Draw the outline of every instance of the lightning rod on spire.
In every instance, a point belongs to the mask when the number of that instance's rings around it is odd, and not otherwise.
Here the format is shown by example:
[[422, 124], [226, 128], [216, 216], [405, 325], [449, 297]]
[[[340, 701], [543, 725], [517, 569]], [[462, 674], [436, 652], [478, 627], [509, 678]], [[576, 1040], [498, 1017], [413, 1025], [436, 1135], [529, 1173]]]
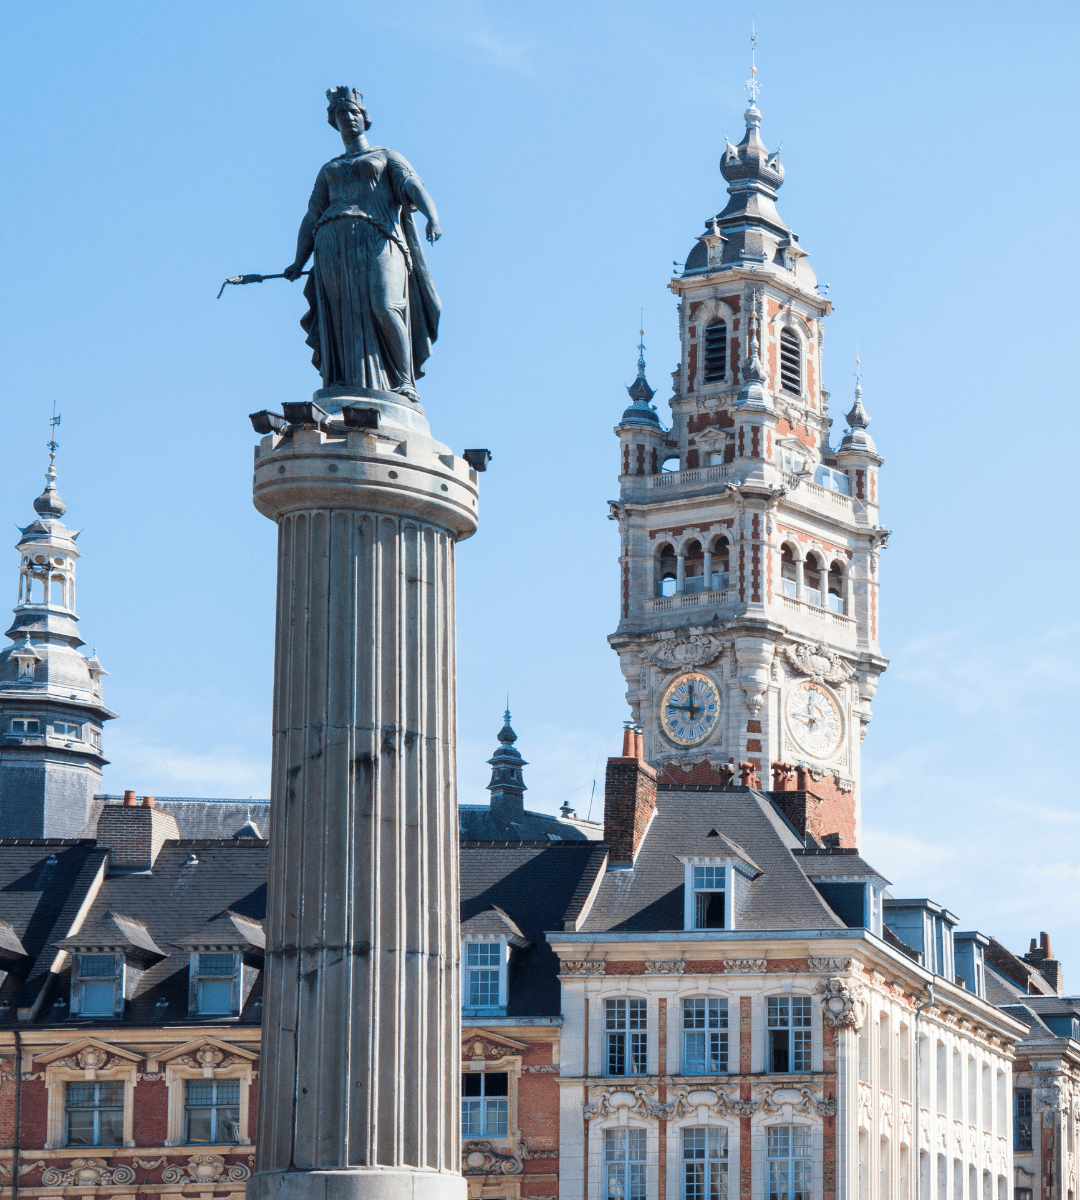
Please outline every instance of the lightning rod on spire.
[[47, 444], [50, 452], [50, 467], [52, 467], [56, 451], [59, 447], [59, 443], [55, 439], [55, 429], [61, 422], [61, 415], [56, 413], [56, 402], [54, 398], [52, 405], [52, 415], [49, 422], [50, 428], [50, 439]]
[[756, 104], [757, 97], [761, 89], [761, 85], [756, 78], [757, 71], [756, 66], [756, 52], [757, 46], [756, 21], [752, 21], [752, 33], [750, 41], [752, 62], [751, 69], [751, 77], [746, 83], [746, 88], [750, 96], [752, 106]]

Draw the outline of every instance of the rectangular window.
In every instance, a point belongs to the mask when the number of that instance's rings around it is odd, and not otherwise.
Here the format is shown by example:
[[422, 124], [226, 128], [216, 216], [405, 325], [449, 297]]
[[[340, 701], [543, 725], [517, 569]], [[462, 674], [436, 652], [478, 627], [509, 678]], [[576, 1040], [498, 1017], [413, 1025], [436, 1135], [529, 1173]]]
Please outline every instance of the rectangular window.
[[798, 1073], [811, 1071], [811, 1001], [809, 997], [792, 996], [768, 997], [768, 1018], [769, 1070], [774, 1073]]
[[850, 479], [845, 473], [823, 466], [818, 466], [814, 473], [814, 481], [818, 486], [846, 495], [850, 495]]
[[810, 1200], [811, 1174], [811, 1132], [808, 1126], [769, 1126], [767, 1131], [768, 1200]]
[[701, 929], [715, 928], [720, 929], [727, 928], [726, 915], [726, 868], [722, 866], [693, 866], [694, 913], [694, 928]]
[[647, 1020], [646, 1001], [642, 999], [610, 999], [605, 1001], [605, 1023], [607, 1043], [607, 1075], [642, 1075], [647, 1073]]
[[699, 997], [683, 999], [683, 1073], [689, 1075], [712, 1075], [726, 1073], [728, 1069], [728, 1003], [726, 999]]
[[123, 1144], [123, 1119], [124, 1085], [120, 1082], [68, 1083], [66, 1087], [66, 1145], [71, 1146], [119, 1146]]
[[646, 1130], [639, 1128], [617, 1128], [604, 1130], [604, 1194], [607, 1200], [646, 1200]]
[[1030, 1151], [1033, 1147], [1032, 1116], [1032, 1089], [1016, 1088], [1014, 1092], [1014, 1149], [1018, 1151]]
[[40, 732], [40, 722], [36, 719], [13, 719], [11, 722], [11, 731], [14, 734], [27, 735], [38, 735]]
[[115, 1011], [119, 971], [118, 956], [114, 955], [80, 954], [78, 958], [79, 988], [78, 1016], [115, 1016]]
[[781, 449], [781, 467], [784, 472], [790, 474], [795, 474], [802, 470], [806, 461], [806, 457], [805, 452], [794, 451], [789, 449]]
[[228, 1014], [234, 1012], [234, 982], [236, 971], [236, 955], [228, 953], [198, 953], [197, 960], [196, 1004], [198, 1014]]
[[217, 1080], [187, 1080], [185, 1096], [185, 1139], [188, 1144], [199, 1145], [214, 1144], [239, 1143], [239, 1121], [240, 1079]]
[[490, 1007], [499, 1007], [501, 990], [501, 961], [502, 943], [468, 943], [466, 958], [467, 980], [467, 1006], [471, 1008]]
[[462, 1076], [462, 1138], [498, 1137], [506, 1135], [508, 1126], [508, 1072], [464, 1072]]
[[682, 1129], [683, 1183], [683, 1200], [720, 1200], [728, 1195], [728, 1130], [723, 1127], [697, 1127]]
[[1033, 1200], [1033, 1189], [1029, 1188], [1014, 1188], [1014, 1194], [1015, 1200]]
[[77, 724], [58, 722], [54, 722], [53, 726], [54, 734], [59, 737], [71, 738], [81, 740], [81, 726]]

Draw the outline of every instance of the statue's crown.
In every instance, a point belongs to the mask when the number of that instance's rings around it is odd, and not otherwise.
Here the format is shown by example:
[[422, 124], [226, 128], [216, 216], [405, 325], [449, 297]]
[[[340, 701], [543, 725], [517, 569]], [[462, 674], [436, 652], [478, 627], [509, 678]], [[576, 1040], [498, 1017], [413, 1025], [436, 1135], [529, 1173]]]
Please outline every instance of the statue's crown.
[[348, 103], [363, 109], [363, 94], [358, 90], [342, 85], [326, 91], [326, 97], [331, 108], [337, 107], [339, 104]]

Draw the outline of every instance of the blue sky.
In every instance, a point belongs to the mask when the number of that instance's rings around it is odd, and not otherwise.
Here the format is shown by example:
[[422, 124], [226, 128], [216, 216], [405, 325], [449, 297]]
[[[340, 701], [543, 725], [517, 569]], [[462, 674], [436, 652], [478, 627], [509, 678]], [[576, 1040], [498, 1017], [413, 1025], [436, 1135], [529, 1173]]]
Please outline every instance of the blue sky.
[[[109, 670], [107, 700], [121, 716], [107, 732], [109, 791], [249, 797], [267, 795], [275, 531], [250, 505], [251, 411], [306, 397], [318, 384], [299, 331], [300, 289], [279, 281], [213, 296], [225, 275], [283, 269], [317, 169], [340, 145], [324, 118], [324, 89], [345, 82], [365, 91], [376, 140], [408, 156], [437, 202], [445, 235], [429, 256], [445, 315], [421, 394], [436, 433], [452, 447], [491, 446], [479, 535], [459, 548], [460, 799], [480, 801], [508, 689], [534, 807], [553, 811], [565, 798], [587, 811], [594, 772], [617, 747], [625, 710], [616, 658], [605, 642], [617, 619], [616, 536], [605, 502], [617, 494], [615, 424], [633, 375], [639, 307], [644, 310], [649, 378], [663, 403], [677, 352], [675, 305], [666, 280], [724, 194], [716, 163], [725, 137], [741, 134], [751, 8], [732, 4], [561, 3], [202, 3], [59, 3], [5, 7], [0, 32], [6, 288], [0, 294], [0, 393], [4, 429], [0, 512], [23, 524], [42, 483], [50, 404], [61, 407], [59, 483], [80, 539], [79, 606], [84, 634]], [[1046, 928], [1071, 986], [1080, 986], [1080, 884], [1075, 716], [1078, 662], [1075, 465], [1068, 443], [1075, 405], [1076, 5], [917, 2], [902, 6], [776, 3], [756, 11], [764, 141], [782, 149], [787, 175], [779, 202], [836, 304], [824, 344], [826, 383], [843, 413], [858, 343], [872, 431], [884, 456], [882, 521], [895, 532], [883, 562], [882, 638], [893, 664], [880, 685], [864, 750], [864, 851], [904, 895], [929, 895], [1017, 950]], [[6, 566], [14, 603], [16, 556]]]

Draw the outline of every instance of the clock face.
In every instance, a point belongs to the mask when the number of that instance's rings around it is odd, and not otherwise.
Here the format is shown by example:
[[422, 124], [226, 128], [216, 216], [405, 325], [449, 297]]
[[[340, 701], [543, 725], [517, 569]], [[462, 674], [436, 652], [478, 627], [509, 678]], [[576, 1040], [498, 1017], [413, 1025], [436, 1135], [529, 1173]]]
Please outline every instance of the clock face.
[[839, 748], [843, 734], [843, 721], [837, 704], [825, 689], [814, 683], [804, 682], [793, 688], [788, 694], [786, 708], [790, 728], [798, 745], [809, 754], [818, 759], [829, 757]]
[[666, 736], [677, 745], [684, 746], [696, 745], [704, 741], [715, 729], [720, 713], [720, 698], [716, 685], [704, 674], [694, 672], [681, 675], [668, 686], [661, 702], [661, 725]]

